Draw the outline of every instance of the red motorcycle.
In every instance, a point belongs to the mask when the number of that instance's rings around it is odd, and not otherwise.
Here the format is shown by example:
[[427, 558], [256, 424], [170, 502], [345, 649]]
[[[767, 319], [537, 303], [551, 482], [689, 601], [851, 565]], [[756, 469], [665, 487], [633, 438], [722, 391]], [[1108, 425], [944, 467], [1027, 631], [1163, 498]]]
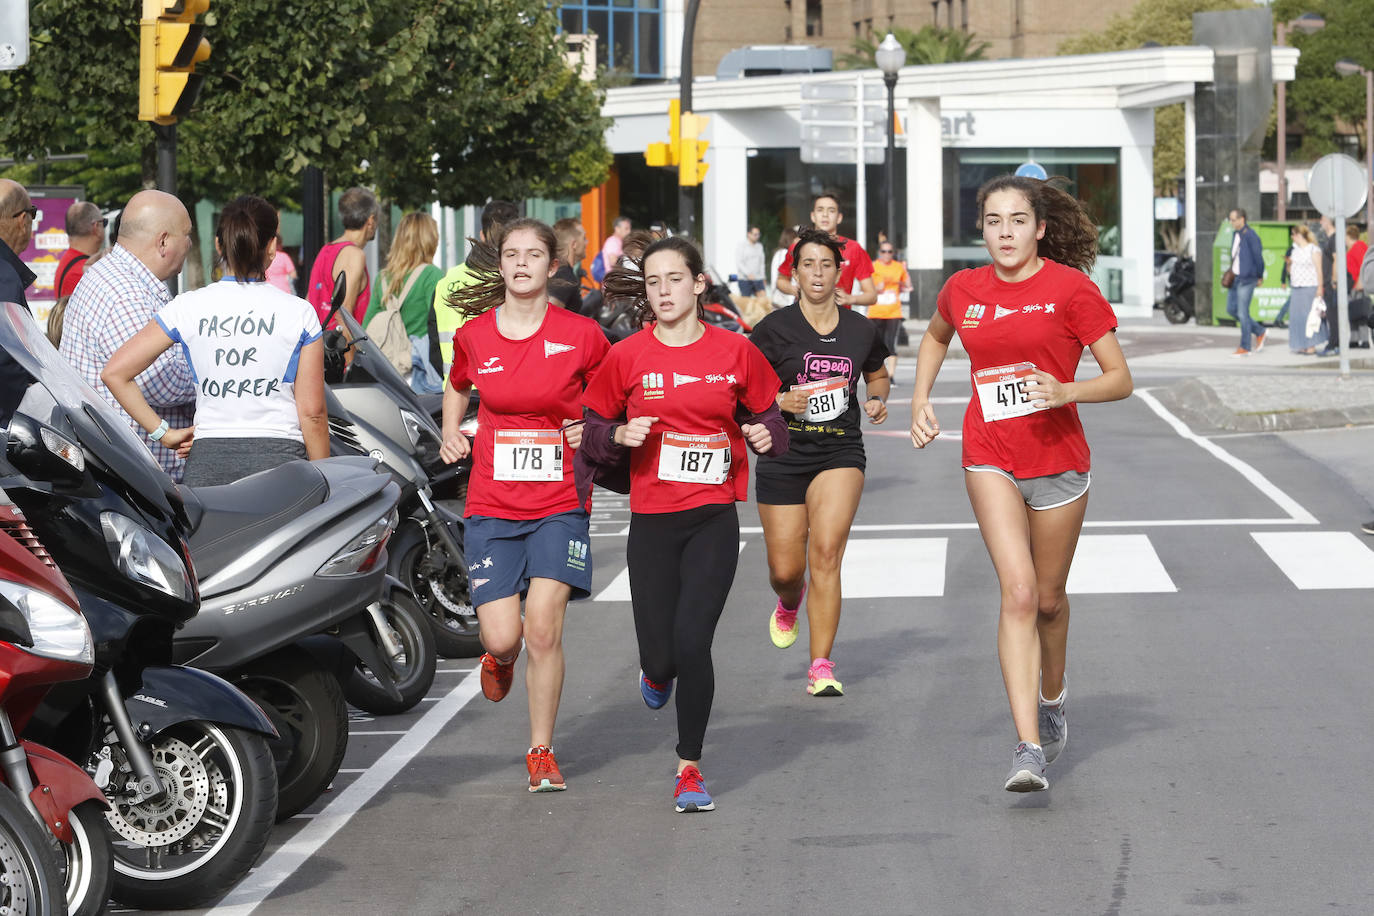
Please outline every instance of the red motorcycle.
[[109, 808], [100, 789], [84, 769], [50, 749], [18, 737], [52, 684], [89, 678], [95, 658], [91, 634], [70, 586], [27, 524], [24, 515], [0, 492], [0, 782], [60, 844], [59, 864], [66, 899], [49, 908], [30, 905], [28, 913], [69, 912], [74, 916], [93, 916], [104, 911], [113, 883], [113, 856], [104, 812]]

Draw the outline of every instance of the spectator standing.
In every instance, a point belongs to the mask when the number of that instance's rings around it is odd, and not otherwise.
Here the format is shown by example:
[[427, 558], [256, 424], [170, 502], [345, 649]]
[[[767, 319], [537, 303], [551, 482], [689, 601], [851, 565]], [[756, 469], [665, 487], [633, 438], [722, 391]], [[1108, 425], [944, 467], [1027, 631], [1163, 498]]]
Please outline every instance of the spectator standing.
[[581, 264], [586, 255], [587, 243], [586, 232], [579, 220], [571, 217], [558, 220], [552, 225], [558, 244], [557, 259], [560, 265], [548, 285], [551, 297], [566, 309], [580, 314], [582, 309]]
[[[148, 444], [160, 465], [177, 481], [182, 480], [184, 463], [174, 450], [154, 439], [124, 410], [99, 375], [118, 348], [140, 331], [172, 298], [165, 281], [179, 272], [191, 247], [192, 224], [188, 211], [177, 197], [154, 189], [136, 193], [121, 213], [118, 242], [86, 271], [66, 307], [60, 352]], [[174, 427], [190, 426], [193, 417], [196, 393], [194, 378], [181, 348], [171, 348], [136, 378], [143, 399]]]
[[1315, 355], [1314, 338], [1309, 338], [1306, 332], [1307, 320], [1318, 290], [1322, 287], [1322, 258], [1313, 233], [1305, 224], [1299, 224], [1291, 227], [1292, 253], [1289, 270], [1290, 282], [1290, 295], [1288, 305], [1291, 321], [1289, 328], [1289, 348], [1295, 355]]
[[[429, 321], [434, 292], [443, 274], [432, 262], [437, 251], [439, 235], [437, 222], [427, 213], [416, 211], [404, 215], [398, 225], [389, 251], [387, 264], [374, 287], [363, 325], [367, 329], [375, 316], [397, 300], [410, 350], [409, 368], [401, 373], [409, 377], [412, 388], [419, 393], [437, 394], [443, 391], [443, 380], [436, 365], [431, 364]], [[375, 339], [376, 335], [369, 329], [368, 336]]]
[[757, 293], [766, 291], [767, 285], [764, 274], [765, 254], [760, 241], [761, 231], [757, 226], [749, 227], [746, 240], [739, 242], [736, 253], [736, 270], [738, 286], [742, 296], [751, 296]]
[[868, 316], [878, 328], [880, 338], [890, 355], [885, 360], [885, 366], [889, 377], [895, 386], [895, 372], [897, 361], [897, 344], [903, 317], [900, 297], [902, 293], [910, 292], [912, 286], [907, 268], [903, 262], [895, 260], [895, 249], [892, 242], [884, 240], [879, 245], [879, 259], [873, 263], [873, 278], [877, 294], [877, 302], [868, 308]]
[[[225, 205], [216, 231], [216, 247], [221, 259], [222, 277], [217, 282], [176, 297], [116, 351], [100, 374], [110, 391], [150, 437], [173, 449], [195, 440], [185, 467], [188, 486], [218, 486], [293, 460], [328, 458], [329, 441], [320, 322], [309, 302], [274, 288], [265, 281], [265, 272], [276, 250], [278, 211], [264, 199], [246, 194]], [[203, 398], [195, 405], [194, 425], [175, 426], [147, 403], [134, 379], [163, 354], [174, 349], [187, 355]]]
[[[473, 246], [467, 260], [449, 269], [435, 288], [430, 329], [431, 360], [439, 366], [442, 376], [447, 376], [453, 359], [453, 333], [467, 320], [462, 313], [449, 305], [450, 298], [460, 290], [476, 283], [477, 279], [472, 260], [479, 246]], [[491, 200], [482, 209], [479, 224], [479, 242], [494, 240], [501, 226], [519, 218], [519, 208], [512, 202], [501, 200]]]
[[14, 301], [28, 308], [25, 292], [37, 277], [19, 257], [31, 242], [37, 211], [26, 189], [20, 183], [7, 179], [0, 179], [0, 302]]
[[313, 262], [306, 297], [315, 308], [320, 321], [324, 323], [329, 311], [337, 274], [341, 271], [345, 274], [346, 291], [344, 307], [351, 309], [355, 319], [361, 323], [370, 300], [370, 283], [363, 246], [375, 239], [380, 209], [376, 196], [366, 188], [354, 187], [344, 192], [339, 201], [338, 212], [344, 231], [342, 235], [321, 249]]
[[780, 235], [777, 248], [772, 255], [769, 270], [769, 278], [771, 290], [771, 297], [774, 308], [784, 307], [793, 303], [797, 297], [780, 289], [778, 284], [779, 278], [779, 268], [787, 259], [790, 251], [797, 238], [797, 230], [793, 227], [786, 227]]
[[1229, 271], [1233, 274], [1233, 281], [1227, 292], [1227, 311], [1240, 324], [1241, 336], [1239, 345], [1232, 357], [1247, 357], [1263, 348], [1266, 335], [1263, 325], [1251, 316], [1250, 305], [1255, 288], [1262, 279], [1264, 271], [1262, 245], [1258, 235], [1248, 224], [1246, 212], [1238, 207], [1227, 215], [1233, 230]]
[[624, 215], [616, 217], [612, 225], [612, 234], [605, 239], [601, 250], [602, 260], [606, 270], [610, 270], [618, 264], [623, 252], [624, 239], [628, 236], [632, 228], [630, 219]]
[[1361, 266], [1368, 247], [1367, 243], [1361, 239], [1361, 230], [1359, 226], [1354, 224], [1346, 224], [1346, 257], [1347, 273], [1351, 281], [1350, 291], [1355, 292], [1364, 289], [1361, 280]]
[[266, 272], [266, 281], [276, 288], [293, 296], [297, 295], [295, 287], [297, 272], [295, 263], [291, 256], [285, 251], [285, 244], [279, 231], [275, 238], [276, 252]]
[[99, 251], [103, 244], [105, 221], [98, 206], [87, 201], [79, 201], [69, 207], [65, 216], [65, 227], [70, 247], [59, 256], [53, 292], [58, 299], [70, 296], [80, 279], [88, 259]]
[[1319, 244], [1322, 256], [1322, 277], [1321, 295], [1326, 304], [1325, 315], [1325, 326], [1327, 333], [1327, 340], [1325, 348], [1319, 352], [1319, 356], [1330, 356], [1339, 354], [1339, 333], [1337, 321], [1337, 303], [1335, 261], [1336, 230], [1333, 222], [1329, 217], [1322, 215], [1319, 222], [1321, 233]]

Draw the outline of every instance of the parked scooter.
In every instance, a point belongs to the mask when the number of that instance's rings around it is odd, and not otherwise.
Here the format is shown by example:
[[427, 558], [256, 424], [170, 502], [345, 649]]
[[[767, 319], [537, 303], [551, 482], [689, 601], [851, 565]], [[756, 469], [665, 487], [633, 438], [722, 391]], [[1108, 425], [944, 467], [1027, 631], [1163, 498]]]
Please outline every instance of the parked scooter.
[[[386, 574], [386, 545], [396, 525], [399, 489], [371, 458], [332, 458], [313, 462], [293, 461], [224, 486], [180, 489], [190, 524], [189, 543], [201, 586], [201, 611], [178, 631], [174, 641], [176, 661], [219, 674], [250, 695], [272, 720], [282, 738], [273, 744], [279, 784], [276, 818], [280, 821], [301, 811], [327, 789], [337, 772], [348, 744], [347, 709], [341, 684], [362, 678], [357, 666], [365, 666], [373, 679], [352, 694], [373, 711], [398, 711], [416, 706], [432, 685], [438, 659], [424, 614], [402, 584]], [[347, 652], [320, 650], [315, 633], [337, 637]]]
[[[367, 454], [383, 463], [401, 488], [400, 521], [390, 549], [388, 572], [410, 588], [428, 620], [439, 653], [449, 658], [478, 656], [482, 651], [476, 614], [471, 601], [463, 549], [463, 519], [435, 502], [437, 498], [457, 496], [465, 487], [471, 461], [445, 464], [439, 456], [441, 431], [434, 418], [435, 399], [422, 400], [368, 338], [349, 312], [338, 309], [342, 299], [338, 295], [332, 309], [348, 332], [325, 332], [327, 396], [332, 451], [336, 454]], [[344, 289], [343, 281], [336, 281], [336, 290]], [[350, 691], [349, 700], [360, 705]]]
[[1173, 324], [1183, 324], [1192, 319], [1195, 311], [1194, 299], [1195, 263], [1192, 258], [1180, 255], [1176, 258], [1168, 276], [1165, 299], [1163, 309], [1166, 319]]
[[114, 836], [114, 898], [124, 904], [151, 909], [194, 907], [217, 898], [248, 872], [266, 845], [276, 808], [277, 780], [268, 739], [278, 737], [270, 719], [237, 688], [208, 672], [172, 665], [172, 632], [197, 612], [199, 595], [186, 536], [190, 527], [180, 494], [141, 441], [54, 349], [25, 308], [0, 303], [0, 348], [28, 382], [0, 389], [0, 426], [7, 425], [6, 459], [14, 472], [0, 479], [0, 485], [23, 512], [75, 591], [96, 645], [95, 674], [85, 680], [57, 685], [48, 694], [23, 733], [86, 767], [113, 807], [105, 816]]
[[[52, 834], [47, 842], [60, 842], [60, 864], [66, 911], [75, 916], [95, 916], [105, 910], [113, 882], [112, 851], [106, 828], [104, 795], [85, 770], [50, 749], [17, 737], [53, 683], [89, 678], [95, 658], [91, 634], [71, 589], [18, 510], [0, 490], [0, 622], [0, 780], [33, 819]], [[13, 902], [0, 901], [0, 912], [16, 912]], [[0, 876], [0, 897], [8, 882]]]

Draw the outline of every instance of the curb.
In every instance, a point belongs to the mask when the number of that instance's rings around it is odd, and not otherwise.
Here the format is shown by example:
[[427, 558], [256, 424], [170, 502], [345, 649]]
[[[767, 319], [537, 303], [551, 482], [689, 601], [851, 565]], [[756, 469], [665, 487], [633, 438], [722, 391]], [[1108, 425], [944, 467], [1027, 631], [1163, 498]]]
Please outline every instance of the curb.
[[1187, 379], [1169, 386], [1157, 396], [1169, 409], [1195, 429], [1199, 427], [1238, 432], [1258, 432], [1319, 429], [1374, 424], [1374, 405], [1365, 405], [1341, 409], [1306, 409], [1269, 412], [1237, 413], [1225, 405], [1211, 387], [1195, 379]]

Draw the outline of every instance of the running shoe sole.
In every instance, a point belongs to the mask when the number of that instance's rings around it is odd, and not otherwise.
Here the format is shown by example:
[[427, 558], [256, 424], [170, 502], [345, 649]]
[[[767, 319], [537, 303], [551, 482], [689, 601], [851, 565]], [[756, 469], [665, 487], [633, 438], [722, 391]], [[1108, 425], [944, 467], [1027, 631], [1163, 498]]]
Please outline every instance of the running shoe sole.
[[690, 801], [684, 804], [675, 804], [675, 811], [678, 813], [698, 813], [716, 810], [713, 800], [704, 805], [700, 805]]
[[1020, 793], [1044, 791], [1049, 788], [1048, 778], [1038, 776], [1029, 770], [1020, 770], [1008, 779], [1004, 787], [1006, 791]]
[[567, 790], [566, 784], [553, 784], [549, 779], [544, 779], [539, 786], [530, 785], [527, 790], [531, 793], [541, 793], [563, 791]]
[[813, 684], [808, 684], [807, 691], [811, 696], [828, 697], [832, 697], [843, 696], [842, 684], [834, 679], [821, 679]]

